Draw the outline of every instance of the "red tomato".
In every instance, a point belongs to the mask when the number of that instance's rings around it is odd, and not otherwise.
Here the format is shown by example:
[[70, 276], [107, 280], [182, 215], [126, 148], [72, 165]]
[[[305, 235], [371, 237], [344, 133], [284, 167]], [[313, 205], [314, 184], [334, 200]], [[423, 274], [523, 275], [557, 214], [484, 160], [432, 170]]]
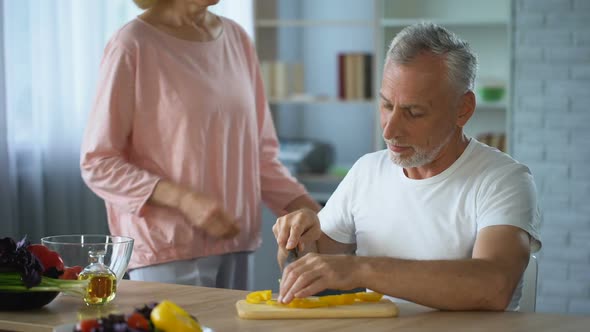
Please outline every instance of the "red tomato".
[[59, 271], [64, 271], [64, 263], [62, 259], [57, 252], [51, 250], [45, 246], [41, 244], [32, 244], [27, 247], [28, 251], [37, 257], [43, 266], [45, 270], [50, 269], [48, 268], [55, 267]]
[[149, 331], [150, 327], [149, 321], [141, 314], [137, 312], [134, 312], [127, 320], [127, 325], [131, 328]]
[[99, 322], [95, 319], [87, 319], [81, 321], [76, 324], [75, 330], [81, 332], [90, 332], [94, 329], [100, 327]]
[[59, 276], [59, 279], [73, 280], [77, 280], [80, 273], [83, 269], [81, 266], [74, 266], [72, 267], [65, 267], [64, 272], [63, 274]]

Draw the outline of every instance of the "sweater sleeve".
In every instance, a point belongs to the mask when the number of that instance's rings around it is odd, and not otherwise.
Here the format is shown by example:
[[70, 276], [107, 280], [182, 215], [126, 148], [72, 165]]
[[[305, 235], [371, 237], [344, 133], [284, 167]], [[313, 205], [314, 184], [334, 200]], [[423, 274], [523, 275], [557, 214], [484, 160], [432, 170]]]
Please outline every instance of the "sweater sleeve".
[[159, 177], [130, 163], [127, 156], [130, 146], [130, 138], [133, 126], [133, 119], [135, 103], [135, 60], [130, 52], [121, 45], [115, 41], [111, 41], [106, 47], [100, 67], [99, 80], [97, 86], [97, 94], [89, 116], [81, 148], [81, 157], [80, 164], [82, 177], [90, 189], [104, 200], [124, 211], [140, 215], [143, 208], [153, 191], [158, 181]]

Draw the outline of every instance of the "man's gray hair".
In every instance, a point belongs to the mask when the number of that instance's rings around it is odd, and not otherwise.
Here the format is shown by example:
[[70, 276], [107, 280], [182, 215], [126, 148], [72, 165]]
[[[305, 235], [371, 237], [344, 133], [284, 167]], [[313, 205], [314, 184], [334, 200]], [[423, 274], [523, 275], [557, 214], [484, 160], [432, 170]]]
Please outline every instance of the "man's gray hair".
[[443, 27], [433, 23], [425, 23], [423, 22], [409, 26], [400, 31], [392, 41], [387, 54], [385, 64], [391, 61], [398, 64], [404, 64], [413, 60], [416, 56], [425, 51], [440, 55], [444, 55], [448, 70], [450, 83], [454, 85], [461, 93], [474, 89], [474, 83], [477, 70], [477, 60], [468, 43]]

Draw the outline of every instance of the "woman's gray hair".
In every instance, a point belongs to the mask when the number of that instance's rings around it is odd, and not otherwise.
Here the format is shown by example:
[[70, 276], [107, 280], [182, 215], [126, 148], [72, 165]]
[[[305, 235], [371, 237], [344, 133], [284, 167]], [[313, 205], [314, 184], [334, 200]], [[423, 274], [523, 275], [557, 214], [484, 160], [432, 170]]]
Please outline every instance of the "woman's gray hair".
[[425, 23], [423, 22], [409, 26], [400, 31], [392, 41], [387, 54], [385, 64], [391, 61], [398, 64], [404, 64], [410, 62], [420, 53], [426, 51], [439, 55], [444, 55], [448, 70], [450, 83], [454, 85], [461, 93], [474, 89], [474, 83], [477, 70], [477, 60], [468, 43], [443, 27], [433, 23]]

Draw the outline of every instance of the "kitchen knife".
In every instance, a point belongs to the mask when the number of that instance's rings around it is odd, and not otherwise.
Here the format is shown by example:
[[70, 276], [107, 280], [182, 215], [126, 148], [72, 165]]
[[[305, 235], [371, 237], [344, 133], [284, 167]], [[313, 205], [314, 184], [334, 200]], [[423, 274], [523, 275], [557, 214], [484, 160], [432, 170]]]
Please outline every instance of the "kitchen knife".
[[299, 253], [297, 247], [294, 248], [289, 250], [288, 249], [288, 254], [283, 264], [283, 270], [290, 264], [299, 258]]

